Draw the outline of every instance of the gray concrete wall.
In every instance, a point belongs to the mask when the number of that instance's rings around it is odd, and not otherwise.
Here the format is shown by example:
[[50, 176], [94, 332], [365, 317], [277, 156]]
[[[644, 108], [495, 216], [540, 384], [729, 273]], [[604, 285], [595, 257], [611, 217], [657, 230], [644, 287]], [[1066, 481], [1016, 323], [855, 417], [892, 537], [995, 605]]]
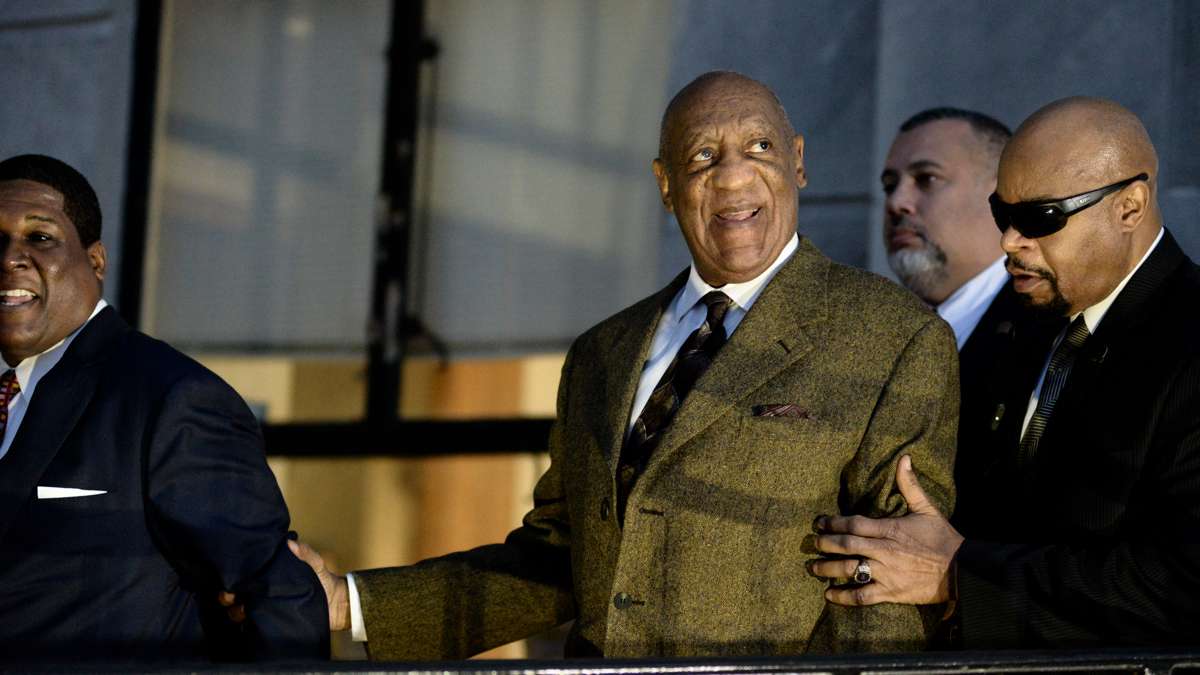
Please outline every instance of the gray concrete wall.
[[[881, 166], [896, 127], [912, 113], [932, 105], [954, 105], [984, 110], [1013, 126], [1047, 102], [1072, 94], [1112, 98], [1140, 116], [1164, 158], [1160, 172], [1161, 198], [1169, 226], [1195, 257], [1200, 253], [1200, 216], [1194, 196], [1200, 180], [1194, 167], [1188, 172], [1186, 165], [1200, 148], [1193, 115], [1181, 120], [1178, 112], [1197, 109], [1196, 62], [1200, 48], [1195, 32], [1200, 3], [1171, 0], [1004, 4], [982, 1], [931, 0], [924, 2], [880, 2], [877, 130], [873, 154], [875, 167]], [[887, 267], [880, 238], [870, 237], [870, 265], [876, 271]], [[882, 212], [882, 194], [875, 188], [873, 213]]]
[[104, 220], [102, 238], [108, 250], [108, 276], [104, 295], [111, 303], [115, 299], [121, 263], [120, 244], [123, 219], [122, 207], [126, 165], [131, 77], [136, 13], [133, 1], [111, 0], [47, 0], [39, 2], [5, 2], [0, 5], [0, 79], [6, 95], [0, 97], [0, 158], [25, 153], [47, 154], [67, 162], [85, 174], [99, 195]]
[[658, 116], [667, 99], [669, 3], [616, 0], [597, 2], [456, 0], [428, 3], [428, 31], [441, 45], [440, 57], [426, 72], [433, 84], [418, 150], [422, 153], [419, 245], [415, 248], [417, 279], [414, 309], [458, 354], [560, 349], [589, 325], [648, 293], [657, 284], [658, 225], [662, 209], [650, 166], [657, 147]]
[[[910, 0], [798, 3], [787, 0], [729, 3], [712, 0], [679, 0], [670, 85], [674, 90], [705, 69], [730, 68], [756, 76], [777, 89], [797, 128], [805, 134], [810, 187], [801, 193], [800, 229], [835, 259], [888, 273], [880, 235], [882, 196], [877, 175], [899, 123], [917, 111], [939, 105], [976, 108], [1013, 125], [1050, 100], [1077, 94], [1107, 97], [1126, 105], [1143, 119], [1162, 156], [1160, 196], [1169, 226], [1194, 257], [1200, 257], [1200, 93], [1200, 3], [1187, 0], [1038, 2], [997, 3], [986, 0]], [[664, 252], [679, 250], [676, 233], [663, 226]], [[686, 261], [686, 257], [664, 256], [662, 275]]]
[[[877, 65], [879, 7], [873, 2], [763, 0], [757, 2], [729, 3], [718, 0], [679, 0], [674, 18], [670, 89], [673, 93], [701, 73], [719, 68], [739, 71], [763, 81], [776, 90], [797, 131], [805, 136], [805, 162], [809, 183], [800, 196], [799, 229], [829, 255], [848, 264], [863, 266], [868, 262], [863, 239], [864, 223], [870, 219], [871, 195], [876, 188], [867, 177], [878, 173], [871, 156], [878, 103], [874, 82]], [[664, 218], [660, 279], [668, 279], [688, 262], [688, 255], [675, 223]]]
[[184, 348], [318, 350], [362, 349], [365, 343], [382, 138], [387, 35], [390, 23], [390, 4], [384, 0], [365, 2], [204, 2], [181, 0], [167, 3], [163, 29], [164, 50], [160, 138], [156, 146], [143, 325], [152, 333]]
[[[1161, 194], [1168, 225], [1194, 257], [1200, 254], [1200, 3], [1192, 0], [1075, 0], [1070, 2], [959, 0], [811, 0], [517, 1], [443, 0], [429, 3], [428, 29], [443, 51], [427, 69], [419, 153], [413, 308], [458, 354], [560, 349], [587, 326], [657, 288], [688, 263], [675, 222], [660, 208], [649, 164], [656, 151], [658, 117], [671, 94], [700, 72], [721, 67], [745, 72], [774, 86], [806, 140], [809, 187], [801, 193], [800, 229], [835, 259], [886, 272], [880, 237], [879, 167], [899, 123], [914, 112], [937, 104], [978, 108], [1014, 125], [1040, 105], [1065, 95], [1087, 94], [1114, 98], [1142, 116], [1162, 155]], [[147, 327], [170, 340], [197, 347], [361, 350], [364, 340], [381, 123], [386, 2], [209, 3], [177, 0], [168, 4], [166, 77], [145, 301]], [[13, 94], [0, 100], [0, 153], [47, 152], [74, 163], [92, 178], [101, 196], [114, 275], [118, 265], [135, 4], [113, 0], [0, 4], [0, 78]]]

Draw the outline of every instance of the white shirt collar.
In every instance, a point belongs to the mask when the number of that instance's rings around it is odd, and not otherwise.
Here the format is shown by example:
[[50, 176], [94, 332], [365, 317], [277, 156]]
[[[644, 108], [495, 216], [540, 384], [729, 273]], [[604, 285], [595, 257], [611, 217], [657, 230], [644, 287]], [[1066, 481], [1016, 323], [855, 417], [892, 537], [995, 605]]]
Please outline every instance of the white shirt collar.
[[706, 294], [715, 290], [720, 290], [733, 300], [736, 306], [747, 312], [778, 270], [794, 253], [798, 247], [798, 235], [794, 234], [771, 265], [756, 277], [746, 282], [729, 283], [718, 288], [710, 285], [702, 279], [693, 261], [690, 267], [688, 280], [678, 296], [674, 308], [675, 320], [679, 321]]
[[1165, 228], [1162, 228], [1152, 244], [1137, 264], [1122, 280], [1109, 295], [1099, 302], [1071, 316], [1072, 321], [1082, 313], [1086, 324], [1090, 333], [1095, 333], [1100, 323], [1113, 303], [1132, 277], [1145, 262], [1163, 238]]
[[62, 340], [40, 353], [22, 360], [15, 368], [5, 362], [8, 369], [15, 369], [18, 382], [21, 392], [28, 397], [31, 397], [38, 381], [59, 362], [73, 340], [88, 322], [109, 304], [101, 298], [86, 321]]
[[958, 348], [962, 348], [995, 297], [1009, 278], [1005, 265], [1006, 256], [1002, 256], [962, 285], [936, 308], [937, 314], [950, 325], [955, 335]]

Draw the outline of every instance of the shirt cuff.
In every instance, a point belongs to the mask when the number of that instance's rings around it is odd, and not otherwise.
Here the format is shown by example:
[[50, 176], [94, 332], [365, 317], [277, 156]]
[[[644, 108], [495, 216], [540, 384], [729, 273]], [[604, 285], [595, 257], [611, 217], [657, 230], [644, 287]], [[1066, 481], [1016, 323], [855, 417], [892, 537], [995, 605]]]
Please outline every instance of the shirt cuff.
[[353, 573], [348, 573], [346, 577], [348, 588], [350, 611], [351, 635], [352, 640], [356, 642], [367, 642], [367, 637], [364, 619], [362, 613], [360, 600], [356, 585], [355, 578]]

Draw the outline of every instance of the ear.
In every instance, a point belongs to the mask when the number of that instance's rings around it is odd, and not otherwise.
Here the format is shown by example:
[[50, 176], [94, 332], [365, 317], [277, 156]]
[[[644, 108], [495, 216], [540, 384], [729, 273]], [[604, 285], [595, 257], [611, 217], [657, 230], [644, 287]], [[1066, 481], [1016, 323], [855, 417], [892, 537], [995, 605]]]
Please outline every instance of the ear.
[[807, 178], [804, 166], [804, 139], [802, 135], [797, 133], [793, 140], [793, 148], [795, 153], [796, 169], [796, 183], [798, 188], [803, 189], [807, 184]]
[[652, 167], [659, 189], [662, 203], [667, 212], [673, 212], [673, 208], [670, 196], [670, 181], [666, 165], [661, 159], [657, 158], [653, 160]]
[[1124, 189], [1116, 203], [1121, 232], [1126, 233], [1133, 232], [1144, 219], [1150, 200], [1150, 187], [1147, 181], [1137, 181]]
[[86, 251], [93, 271], [99, 281], [103, 281], [105, 276], [107, 257], [105, 248], [102, 242], [97, 241], [87, 247]]

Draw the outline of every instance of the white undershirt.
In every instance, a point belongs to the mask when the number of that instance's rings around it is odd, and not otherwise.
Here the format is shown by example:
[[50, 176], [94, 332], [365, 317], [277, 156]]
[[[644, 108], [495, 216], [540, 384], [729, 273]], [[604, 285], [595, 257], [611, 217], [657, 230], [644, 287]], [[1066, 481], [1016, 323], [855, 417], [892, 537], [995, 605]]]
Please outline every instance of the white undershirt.
[[[726, 284], [718, 289], [704, 282], [693, 263], [690, 268], [688, 280], [676, 295], [660, 319], [650, 349], [650, 355], [642, 370], [627, 430], [631, 427], [646, 404], [655, 386], [688, 336], [703, 323], [707, 315], [707, 307], [698, 301], [710, 291], [721, 290], [734, 301], [723, 322], [727, 335], [731, 336], [771, 279], [798, 248], [798, 236], [794, 234], [774, 261], [762, 274], [747, 282]], [[351, 636], [353, 641], [361, 642], [367, 641], [365, 622], [362, 614], [361, 603], [353, 573], [347, 573], [347, 580], [351, 620]]]
[[936, 308], [937, 314], [951, 326], [956, 338], [957, 348], [961, 350], [978, 324], [983, 315], [1009, 278], [1005, 265], [1006, 257], [1002, 256], [962, 285]]
[[[1157, 237], [1138, 263], [1104, 299], [1080, 312], [1071, 315], [1070, 320], [1074, 321], [1081, 313], [1090, 335], [1095, 333], [1105, 315], [1120, 293], [1125, 287], [1132, 277], [1145, 262], [1162, 239], [1165, 229], [1160, 229]], [[1037, 406], [1050, 360], [1055, 350], [1064, 338], [1069, 329], [1069, 325], [1060, 332], [1047, 356], [1036, 385], [1031, 395], [1022, 427], [1022, 438], [1026, 431]]]
[[6, 455], [18, 431], [38, 383], [61, 359], [73, 340], [87, 323], [103, 309], [108, 306], [105, 300], [100, 299], [88, 319], [65, 338], [37, 355], [25, 358], [15, 367], [5, 362], [8, 369], [15, 369], [20, 391], [8, 402], [8, 418], [0, 448], [0, 459]]

